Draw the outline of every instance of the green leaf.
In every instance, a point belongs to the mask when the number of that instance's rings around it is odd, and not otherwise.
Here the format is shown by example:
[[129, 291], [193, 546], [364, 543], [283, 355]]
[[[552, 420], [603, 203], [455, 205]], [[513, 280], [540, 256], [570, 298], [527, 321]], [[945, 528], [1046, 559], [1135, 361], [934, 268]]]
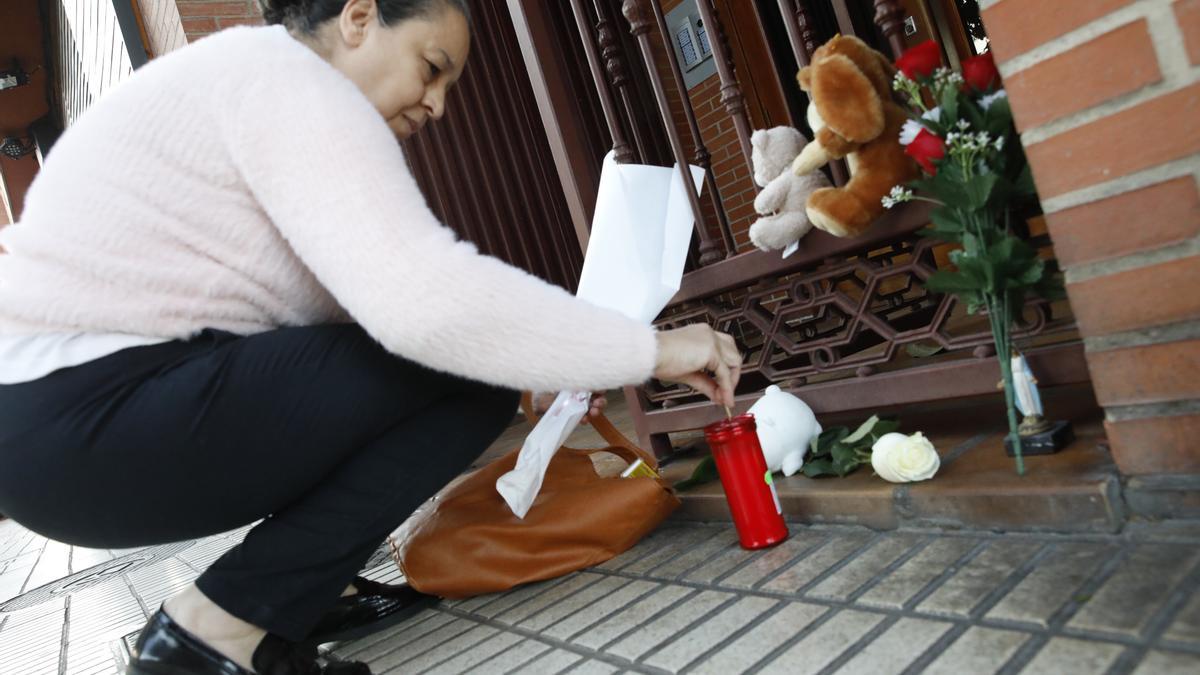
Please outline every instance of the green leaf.
[[926, 287], [933, 292], [954, 294], [984, 290], [984, 283], [961, 272], [937, 271], [932, 274], [925, 282]]
[[812, 478], [829, 475], [838, 475], [834, 467], [832, 460], [826, 459], [811, 459], [804, 463], [802, 469], [802, 473], [806, 476]]
[[988, 203], [999, 176], [993, 173], [972, 176], [963, 183], [962, 188], [966, 198], [969, 210], [980, 210]]
[[702, 459], [696, 466], [689, 478], [674, 484], [675, 491], [685, 491], [706, 483], [711, 482], [719, 478], [714, 458], [710, 454]]
[[836, 443], [840, 442], [850, 434], [849, 428], [839, 426], [823, 431], [818, 438], [815, 455], [825, 455], [829, 454], [832, 448]]
[[907, 355], [913, 358], [927, 358], [935, 355], [945, 350], [941, 345], [922, 343], [908, 343], [904, 348]]
[[[875, 426], [872, 433], [876, 440], [884, 435], [898, 431], [901, 425], [899, 420], [895, 419], [883, 419], [877, 424]], [[874, 441], [872, 441], [873, 446]]]
[[1025, 161], [1013, 184], [1013, 190], [1015, 194], [1025, 197], [1034, 197], [1037, 195], [1036, 188], [1033, 178], [1030, 165]]
[[856, 442], [867, 436], [871, 432], [873, 427], [880, 421], [878, 415], [874, 415], [859, 426], [855, 431], [843, 439], [843, 443], [852, 445]]

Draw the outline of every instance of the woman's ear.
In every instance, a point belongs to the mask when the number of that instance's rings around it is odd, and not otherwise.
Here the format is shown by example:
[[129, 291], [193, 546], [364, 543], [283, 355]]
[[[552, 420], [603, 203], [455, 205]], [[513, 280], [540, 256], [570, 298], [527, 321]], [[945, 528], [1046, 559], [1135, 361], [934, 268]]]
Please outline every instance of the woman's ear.
[[338, 26], [343, 42], [349, 47], [358, 47], [365, 41], [368, 28], [376, 17], [377, 11], [376, 0], [349, 0], [345, 5], [338, 19]]

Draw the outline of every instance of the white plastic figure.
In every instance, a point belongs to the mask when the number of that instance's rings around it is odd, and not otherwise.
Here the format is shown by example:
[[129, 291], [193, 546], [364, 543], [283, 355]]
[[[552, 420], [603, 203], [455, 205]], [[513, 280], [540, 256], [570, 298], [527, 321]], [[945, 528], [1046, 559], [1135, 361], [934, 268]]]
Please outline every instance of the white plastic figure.
[[770, 385], [764, 395], [749, 410], [755, 417], [758, 435], [768, 469], [772, 472], [782, 471], [787, 476], [793, 475], [800, 469], [811, 440], [822, 432], [822, 428], [810, 407], [797, 397], [782, 391], [777, 385]]

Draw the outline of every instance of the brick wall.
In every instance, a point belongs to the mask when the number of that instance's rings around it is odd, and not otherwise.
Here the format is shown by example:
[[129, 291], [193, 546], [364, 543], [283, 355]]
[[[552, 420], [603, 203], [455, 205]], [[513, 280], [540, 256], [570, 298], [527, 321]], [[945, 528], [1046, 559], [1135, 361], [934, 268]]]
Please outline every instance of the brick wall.
[[1124, 474], [1142, 481], [1166, 474], [1200, 474], [1200, 100], [1200, 0], [982, 0], [983, 18], [1010, 94], [1017, 122], [1034, 171], [1058, 257], [1066, 269], [1069, 297], [1084, 337], [1098, 400], [1105, 406], [1113, 457]]
[[[753, 208], [753, 202], [756, 195], [751, 174], [742, 154], [733, 121], [721, 103], [721, 83], [718, 75], [714, 74], [688, 91], [704, 144], [710, 153], [712, 170], [739, 252], [752, 248], [747, 231], [756, 218]], [[671, 106], [676, 129], [683, 141], [688, 160], [693, 161], [695, 144], [685, 114], [682, 97], [674, 82], [664, 44], [658, 32], [653, 30], [656, 67], [665, 86]], [[712, 199], [706, 188], [701, 200], [706, 223], [715, 241], [720, 242], [721, 236]], [[666, 0], [663, 4], [664, 14], [680, 4], [683, 0]]]
[[176, 0], [177, 8], [182, 21], [182, 27], [188, 41], [190, 42], [222, 29], [238, 25], [259, 25], [263, 24], [261, 10], [257, 0]]
[[181, 18], [176, 5], [176, 0], [137, 0], [137, 4], [142, 16], [142, 24], [146, 33], [147, 49], [152, 57], [166, 54], [187, 44], [187, 39], [182, 26]]

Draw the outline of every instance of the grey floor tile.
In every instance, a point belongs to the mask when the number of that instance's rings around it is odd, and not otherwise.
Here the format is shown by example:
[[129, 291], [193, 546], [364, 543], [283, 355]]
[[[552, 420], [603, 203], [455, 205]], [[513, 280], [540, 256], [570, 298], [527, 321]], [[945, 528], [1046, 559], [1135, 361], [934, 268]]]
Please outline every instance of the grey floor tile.
[[750, 630], [696, 666], [694, 672], [706, 675], [725, 675], [742, 672], [791, 639], [827, 611], [828, 607], [800, 602], [789, 602], [779, 611], [758, 623]]
[[590, 660], [571, 668], [569, 672], [573, 675], [608, 675], [619, 672], [620, 668], [599, 660]]
[[[437, 631], [442, 631], [439, 635], [439, 639], [453, 636], [454, 630], [442, 630], [457, 619], [453, 615], [438, 612], [431, 616], [413, 624], [394, 631], [388, 631], [339, 647], [335, 652], [340, 656], [354, 660], [371, 661], [395, 650], [415, 642]], [[469, 624], [457, 624], [461, 633]]]
[[840, 675], [881, 675], [885, 673], [900, 673], [919, 657], [953, 626], [949, 623], [916, 618], [902, 617], [872, 641], [857, 654], [836, 671]]
[[511, 672], [526, 675], [553, 675], [561, 672], [582, 660], [581, 656], [572, 652], [561, 649], [555, 649], [517, 668]]
[[856, 602], [866, 605], [898, 609], [914, 597], [947, 568], [961, 558], [979, 543], [979, 540], [955, 537], [945, 537], [934, 541], [859, 597]]
[[1022, 540], [998, 540], [990, 543], [988, 547], [946, 581], [917, 606], [918, 611], [965, 617], [990, 593], [1013, 574], [1016, 569], [1038, 550], [1040, 544], [1034, 541]]
[[645, 594], [659, 588], [660, 584], [645, 580], [635, 580], [631, 582], [625, 579], [616, 579], [623, 583], [577, 612], [546, 628], [541, 634], [557, 639], [565, 640], [599, 622]]
[[699, 567], [687, 573], [682, 579], [692, 582], [710, 584], [752, 558], [765, 554], [760, 550], [749, 550], [738, 547], [726, 549], [716, 555]]
[[25, 590], [29, 591], [51, 583], [69, 575], [70, 546], [59, 542], [47, 541], [41, 554], [26, 581]]
[[471, 602], [477, 599], [473, 598], [455, 605], [455, 609], [487, 618], [493, 618], [545, 592], [549, 589], [578, 578], [578, 574], [566, 577], [528, 584], [501, 594], [495, 594], [478, 597], [479, 603]]
[[877, 576], [916, 545], [919, 541], [918, 537], [902, 535], [889, 535], [874, 544], [843, 567], [808, 591], [809, 596], [832, 599], [844, 600]]
[[809, 554], [827, 541], [827, 537], [823, 534], [807, 530], [798, 530], [782, 543], [765, 551], [761, 551], [747, 564], [718, 582], [718, 586], [736, 589], [751, 589], [770, 576], [786, 566], [797, 556]]
[[694, 528], [684, 528], [664, 525], [636, 544], [629, 550], [607, 561], [596, 566], [596, 569], [611, 571], [619, 570], [656, 551], [666, 542], [683, 532]]
[[1125, 648], [1117, 644], [1071, 638], [1055, 637], [1050, 640], [1021, 671], [1022, 675], [1090, 675], [1107, 672], [1110, 667], [1121, 655]]
[[713, 537], [706, 540], [694, 548], [650, 571], [650, 576], [672, 579], [679, 578], [687, 572], [701, 565], [723, 553], [740, 548], [736, 532], [731, 526], [726, 530], [720, 531]]
[[535, 640], [527, 639], [501, 652], [489, 659], [473, 667], [472, 672], [481, 675], [500, 675], [514, 670], [534, 660], [550, 649], [549, 645]]
[[627, 578], [598, 575], [594, 575], [598, 577], [591, 585], [585, 587], [521, 621], [517, 625], [528, 630], [543, 631], [550, 626], [587, 609], [631, 583]]
[[440, 643], [420, 653], [412, 654], [411, 657], [394, 664], [384, 665], [389, 662], [384, 658], [379, 661], [380, 666], [377, 670], [372, 663], [372, 670], [378, 672], [419, 673], [449, 660], [468, 657], [476, 650], [501, 633], [497, 628], [478, 624], [451, 639]]
[[1164, 634], [1165, 639], [1187, 643], [1200, 644], [1200, 591], [1193, 590], [1192, 597], [1180, 612]]
[[803, 558], [761, 586], [763, 590], [787, 593], [795, 593], [825, 572], [850, 556], [871, 539], [871, 535], [864, 533], [854, 533], [840, 536], [831, 539], [811, 554]]
[[947, 649], [924, 671], [925, 675], [962, 675], [967, 672], [973, 675], [986, 675], [997, 672], [1003, 665], [1021, 646], [1030, 637], [1027, 633], [973, 626], [962, 635]]
[[1194, 675], [1200, 671], [1200, 656], [1192, 654], [1156, 650], [1148, 653], [1132, 675]]
[[665, 614], [643, 625], [633, 632], [604, 650], [630, 660], [636, 660], [669, 639], [685, 631], [691, 624], [699, 622], [708, 613], [734, 596], [728, 593], [713, 591], [702, 591]]
[[516, 625], [544, 610], [557, 606], [568, 598], [600, 580], [608, 577], [593, 573], [577, 574], [561, 584], [555, 586], [529, 600], [495, 616], [496, 620], [512, 625]]
[[646, 664], [674, 672], [678, 671], [704, 654], [778, 604], [778, 601], [761, 597], [750, 596], [744, 597], [679, 637], [645, 659]]
[[847, 649], [883, 620], [882, 615], [854, 610], [840, 610], [809, 634], [766, 665], [760, 672], [771, 675], [811, 675], [817, 673], [834, 661]]
[[1052, 615], [1070, 600], [1079, 587], [1107, 560], [1117, 553], [1115, 547], [1084, 543], [1058, 544], [1038, 563], [1037, 567], [991, 609], [986, 616], [990, 618], [1029, 622], [1046, 628]]
[[1200, 554], [1193, 546], [1143, 545], [1136, 548], [1133, 553], [1090, 599], [1084, 604], [1067, 625], [1074, 628], [1116, 633], [1136, 637], [1142, 634], [1150, 620], [1172, 592], [1173, 588], [1196, 563]]
[[[453, 642], [458, 638], [479, 627], [477, 623], [466, 619], [456, 618], [448, 623], [418, 638], [405, 642], [393, 642], [389, 644], [390, 650], [374, 658], [368, 658], [364, 655], [355, 656], [357, 660], [367, 661], [374, 672], [383, 673], [408, 663], [428, 652], [442, 647]], [[403, 668], [401, 672], [416, 672], [415, 668]], [[481, 640], [484, 636], [478, 636], [475, 641]]]
[[678, 533], [661, 544], [656, 550], [620, 569], [623, 573], [634, 574], [644, 574], [654, 576], [658, 574], [657, 570], [692, 547], [721, 534], [719, 529], [705, 527], [681, 529]]
[[664, 585], [650, 595], [638, 601], [571, 639], [573, 643], [592, 649], [599, 649], [628, 631], [646, 622], [653, 616], [682, 598], [694, 592], [691, 588], [674, 585]]

